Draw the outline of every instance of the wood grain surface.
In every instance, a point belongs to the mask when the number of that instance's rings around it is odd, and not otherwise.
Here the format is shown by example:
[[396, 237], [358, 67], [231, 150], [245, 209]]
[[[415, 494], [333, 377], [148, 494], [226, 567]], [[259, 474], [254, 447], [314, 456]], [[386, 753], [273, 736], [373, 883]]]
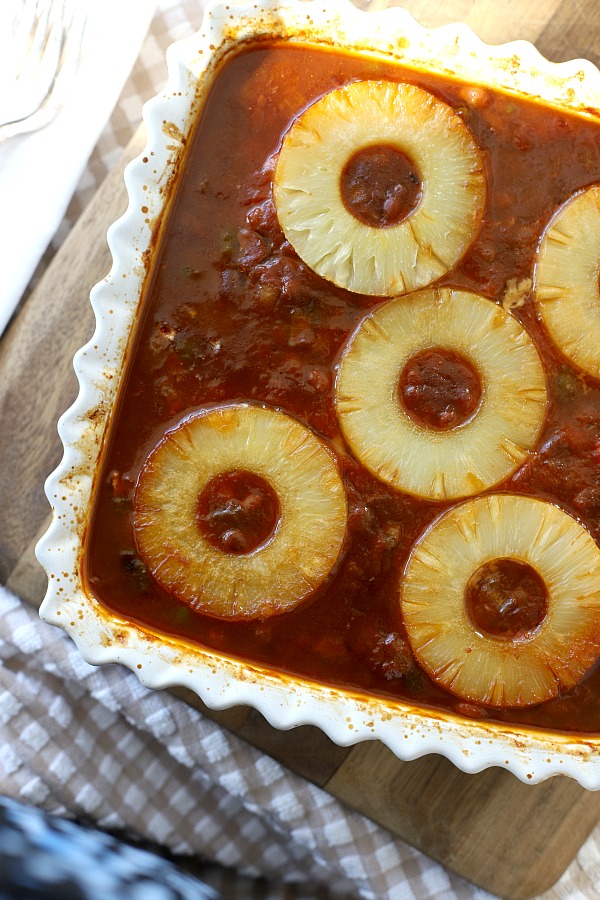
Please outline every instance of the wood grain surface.
[[[378, 742], [368, 742], [349, 749], [337, 747], [317, 729], [306, 725], [285, 733], [274, 730], [259, 713], [242, 707], [217, 714], [206, 709], [193, 694], [176, 692], [229, 729], [471, 881], [508, 900], [533, 897], [551, 886], [560, 876], [600, 818], [600, 795], [589, 793], [567, 779], [560, 777], [536, 786], [524, 785], [502, 770], [488, 770], [477, 775], [464, 775], [441, 757], [431, 756], [412, 762], [401, 762]], [[124, 211], [127, 202], [122, 177], [123, 165], [143, 148], [144, 135], [141, 129], [66, 241], [36, 290], [31, 294], [0, 343], [0, 579], [32, 604], [39, 605], [45, 589], [45, 577], [32, 555], [35, 542], [48, 523], [48, 508], [43, 492], [43, 480], [60, 460], [61, 448], [56, 431], [57, 417], [74, 400], [76, 385], [71, 362], [74, 352], [92, 335], [93, 317], [88, 301], [90, 287], [107, 273], [111, 263], [104, 236], [108, 225]], [[466, 22], [485, 40], [495, 43], [521, 38], [533, 41], [544, 55], [555, 61], [582, 56], [599, 63], [600, 27], [597, 0], [449, 0], [407, 0], [402, 4], [425, 25], [435, 26], [458, 20]], [[377, 9], [390, 4], [375, 0], [360, 6]]]

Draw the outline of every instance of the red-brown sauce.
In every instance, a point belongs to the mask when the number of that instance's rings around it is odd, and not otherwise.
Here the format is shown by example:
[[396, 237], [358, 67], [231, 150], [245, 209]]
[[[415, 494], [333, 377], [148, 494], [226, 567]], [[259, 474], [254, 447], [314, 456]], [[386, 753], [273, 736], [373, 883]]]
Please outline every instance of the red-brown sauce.
[[517, 639], [530, 636], [543, 621], [548, 611], [548, 594], [545, 583], [536, 570], [528, 564], [514, 558], [500, 558], [487, 562], [475, 571], [468, 582], [465, 594], [466, 609], [474, 625], [484, 634], [500, 639]]
[[220, 474], [209, 481], [198, 498], [197, 521], [200, 532], [210, 544], [223, 552], [238, 555], [249, 554], [265, 543], [272, 535], [278, 523], [280, 512], [278, 498], [272, 487], [262, 478], [255, 473], [241, 470], [232, 470]]
[[[558, 503], [600, 539], [600, 383], [574, 369], [551, 342], [537, 319], [525, 279], [532, 279], [536, 242], [553, 212], [575, 191], [600, 180], [600, 125], [489, 91], [478, 91], [441, 77], [402, 70], [392, 64], [306, 48], [261, 46], [231, 59], [217, 77], [189, 147], [184, 170], [154, 262], [117, 412], [107, 444], [87, 543], [86, 576], [92, 591], [107, 608], [134, 622], [239, 657], [316, 680], [462, 714], [464, 705], [430, 681], [413, 661], [398, 613], [397, 582], [413, 543], [447, 505], [427, 502], [393, 490], [371, 476], [344, 447], [333, 405], [335, 369], [340, 352], [360, 320], [380, 300], [349, 293], [320, 278], [300, 260], [280, 231], [272, 200], [271, 175], [281, 137], [295, 115], [327, 91], [353, 80], [383, 78], [416, 83], [459, 110], [483, 153], [489, 192], [482, 228], [463, 260], [438, 283], [480, 292], [494, 302], [520, 295], [514, 313], [533, 337], [547, 371], [549, 407], [541, 439], [531, 459], [497, 489], [533, 495]], [[336, 450], [349, 501], [347, 544], [331, 579], [308, 604], [283, 615], [251, 623], [224, 622], [200, 615], [162, 591], [147, 572], [137, 552], [132, 527], [132, 494], [142, 464], [165, 430], [194, 408], [236, 400], [260, 401], [296, 415]], [[553, 701], [527, 710], [478, 710], [484, 718], [578, 732], [600, 732], [600, 670], [597, 666], [577, 687]]]
[[373, 227], [386, 227], [397, 224], [413, 212], [418, 205], [421, 195], [421, 180], [416, 166], [402, 151], [387, 145], [376, 144], [362, 149], [352, 155], [342, 170], [340, 178], [340, 193], [346, 208], [359, 220]]
[[480, 403], [482, 390], [481, 380], [474, 366], [464, 356], [444, 348], [429, 348], [414, 355], [404, 366], [399, 378], [399, 395], [401, 403], [414, 421], [426, 427], [442, 430], [453, 428], [465, 423], [474, 415]]

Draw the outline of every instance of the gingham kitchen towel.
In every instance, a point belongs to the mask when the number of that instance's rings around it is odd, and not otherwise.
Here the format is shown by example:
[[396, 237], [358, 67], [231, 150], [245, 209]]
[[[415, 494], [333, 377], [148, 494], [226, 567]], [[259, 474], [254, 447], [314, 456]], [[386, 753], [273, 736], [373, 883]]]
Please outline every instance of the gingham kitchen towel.
[[0, 792], [56, 814], [83, 818], [105, 829], [129, 830], [182, 855], [196, 854], [251, 877], [261, 877], [305, 886], [291, 896], [317, 897], [319, 886], [328, 886], [328, 897], [482, 899], [490, 896], [451, 875], [362, 816], [347, 811], [327, 793], [296, 776], [166, 692], [150, 691], [131, 673], [115, 664], [99, 668], [88, 666], [65, 633], [40, 621], [36, 612], [0, 588], [0, 740]]
[[[109, 830], [125, 830], [163, 846], [179, 856], [197, 855], [241, 874], [241, 881], [211, 868], [210, 875], [222, 890], [226, 879], [230, 897], [309, 898], [389, 898], [393, 900], [489, 900], [490, 895], [454, 875], [359, 814], [347, 810], [330, 795], [287, 770], [167, 692], [145, 689], [133, 674], [116, 664], [97, 668], [87, 664], [65, 633], [40, 621], [34, 610], [0, 587], [0, 792], [55, 814], [85, 819]], [[598, 828], [559, 884], [545, 895], [546, 900], [587, 900], [600, 895], [600, 832]], [[272, 883], [250, 893], [248, 880], [260, 877]]]

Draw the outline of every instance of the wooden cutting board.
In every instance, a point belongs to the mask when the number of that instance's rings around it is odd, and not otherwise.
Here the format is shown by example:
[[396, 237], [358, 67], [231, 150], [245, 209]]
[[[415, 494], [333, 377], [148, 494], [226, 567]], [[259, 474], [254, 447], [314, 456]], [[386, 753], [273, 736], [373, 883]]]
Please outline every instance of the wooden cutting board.
[[[285, 733], [274, 730], [257, 711], [241, 708], [214, 714], [188, 692], [177, 692], [227, 728], [464, 877], [506, 900], [534, 897], [556, 882], [600, 818], [600, 794], [589, 793], [562, 776], [536, 786], [523, 784], [508, 773], [495, 769], [467, 776], [442, 757], [431, 756], [412, 762], [401, 762], [377, 741], [340, 749], [317, 729], [306, 725]], [[45, 591], [45, 577], [32, 554], [36, 539], [48, 525], [48, 508], [43, 492], [43, 479], [58, 463], [62, 451], [56, 432], [56, 418], [75, 398], [76, 384], [70, 363], [75, 350], [89, 338], [94, 324], [88, 297], [90, 287], [108, 272], [110, 261], [105, 239], [106, 229], [127, 207], [122, 177], [123, 165], [143, 148], [144, 136], [141, 129], [131, 142], [122, 161], [109, 176], [0, 343], [0, 580], [37, 607]], [[403, 5], [428, 27], [456, 20], [467, 21], [483, 39], [496, 43], [523, 37], [536, 43], [542, 53], [555, 61], [581, 56], [598, 63], [600, 26], [596, 0], [448, 0], [443, 4], [427, 0], [407, 0]], [[375, 10], [389, 4], [376, 1], [358, 4]]]

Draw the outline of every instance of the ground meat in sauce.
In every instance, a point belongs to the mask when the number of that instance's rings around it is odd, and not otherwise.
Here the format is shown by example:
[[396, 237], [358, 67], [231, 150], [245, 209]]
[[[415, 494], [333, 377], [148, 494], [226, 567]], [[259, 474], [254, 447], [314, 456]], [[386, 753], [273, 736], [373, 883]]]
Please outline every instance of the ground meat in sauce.
[[548, 610], [548, 593], [543, 579], [531, 566], [518, 560], [509, 558], [499, 558], [486, 563], [474, 572], [467, 585], [465, 596], [467, 612], [472, 622], [478, 630], [497, 639], [526, 637], [532, 635], [542, 622]]
[[414, 421], [426, 427], [441, 430], [454, 428], [467, 422], [477, 410], [482, 395], [482, 384], [477, 370], [467, 359], [454, 352], [438, 348], [431, 348], [420, 352], [408, 360], [400, 375], [399, 384], [399, 400]]
[[206, 485], [198, 498], [197, 521], [200, 532], [211, 545], [222, 551], [239, 555], [249, 554], [265, 543], [274, 532], [279, 518], [280, 510], [276, 493], [264, 479], [251, 472], [234, 470], [215, 477]]
[[421, 180], [417, 168], [407, 156], [396, 148], [385, 145], [372, 145], [353, 154], [342, 170], [340, 182], [340, 192], [346, 208], [359, 220], [372, 227], [386, 227], [397, 224], [409, 216], [418, 205], [421, 195]]
[[[93, 591], [108, 608], [132, 620], [218, 650], [310, 678], [468, 715], [574, 731], [600, 732], [600, 672], [598, 668], [569, 694], [535, 709], [492, 711], [458, 701], [432, 683], [414, 663], [396, 610], [395, 585], [414, 540], [445, 507], [395, 492], [373, 478], [344, 448], [332, 403], [337, 358], [353, 329], [378, 299], [349, 294], [318, 277], [296, 255], [279, 228], [270, 192], [273, 166], [280, 137], [294, 115], [326, 91], [357, 78], [387, 78], [413, 81], [457, 108], [483, 151], [490, 193], [482, 228], [464, 259], [438, 283], [479, 292], [499, 303], [510, 283], [527, 285], [532, 277], [536, 242], [553, 211], [573, 192], [600, 179], [600, 126], [438, 77], [398, 70], [392, 64], [299, 48], [260, 48], [232, 59], [217, 78], [185, 163], [185, 186], [176, 196], [156, 259], [120, 405], [107, 448], [87, 547], [86, 574]], [[244, 398], [278, 406], [307, 423], [337, 451], [349, 501], [348, 545], [331, 579], [308, 604], [285, 615], [253, 624], [210, 620], [164, 594], [146, 572], [136, 550], [131, 523], [131, 498], [139, 467], [166, 427], [190, 409]], [[549, 409], [538, 452], [499, 489], [533, 494], [558, 503], [578, 518], [600, 541], [600, 383], [573, 370], [547, 338], [535, 316], [530, 293], [525, 292], [513, 312], [532, 335], [548, 372]]]

